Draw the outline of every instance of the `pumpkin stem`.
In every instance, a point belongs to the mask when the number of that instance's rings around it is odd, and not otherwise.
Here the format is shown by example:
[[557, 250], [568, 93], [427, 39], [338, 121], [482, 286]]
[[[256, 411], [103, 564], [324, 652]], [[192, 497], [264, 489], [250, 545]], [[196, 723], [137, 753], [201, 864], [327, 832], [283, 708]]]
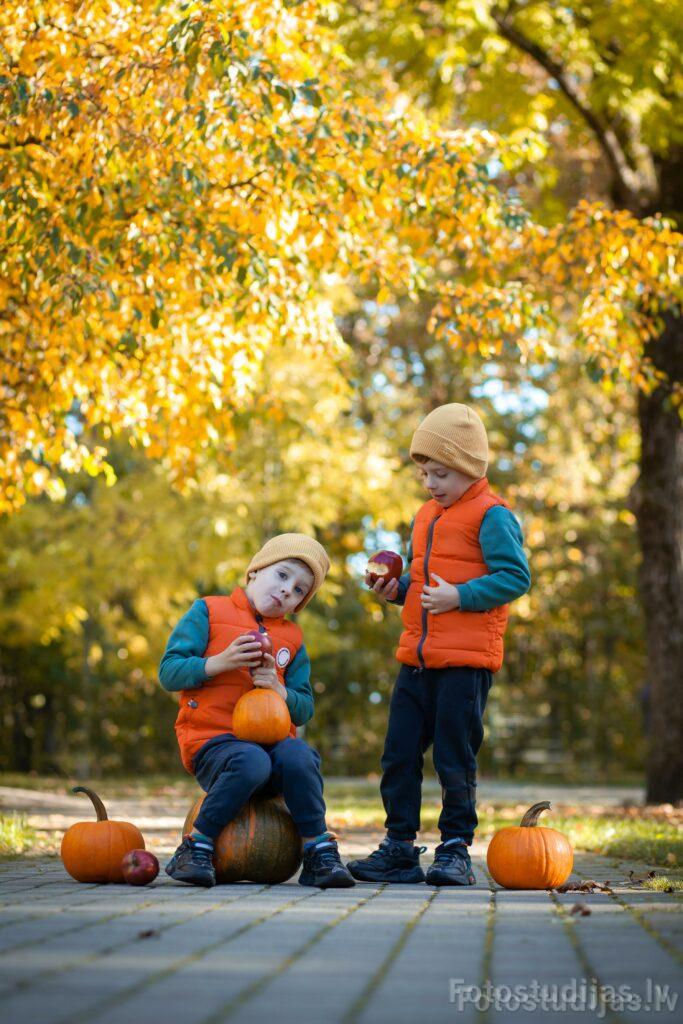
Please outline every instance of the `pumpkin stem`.
[[541, 801], [531, 806], [525, 813], [520, 824], [521, 827], [532, 827], [538, 825], [538, 817], [542, 812], [550, 809], [551, 805], [549, 801]]
[[74, 793], [84, 792], [90, 798], [97, 814], [97, 821], [103, 821], [108, 820], [107, 813], [103, 803], [97, 794], [88, 788], [81, 786], [79, 786], [72, 789], [73, 794]]

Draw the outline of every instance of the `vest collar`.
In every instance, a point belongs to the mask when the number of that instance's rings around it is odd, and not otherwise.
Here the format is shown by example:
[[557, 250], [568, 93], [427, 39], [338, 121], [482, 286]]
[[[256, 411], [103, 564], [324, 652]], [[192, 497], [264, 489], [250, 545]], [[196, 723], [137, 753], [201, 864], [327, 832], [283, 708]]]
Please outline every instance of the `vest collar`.
[[284, 620], [284, 616], [276, 617], [267, 616], [267, 620], [258, 614], [251, 604], [244, 589], [238, 586], [232, 592], [230, 596], [236, 607], [242, 610], [248, 611], [258, 623], [258, 620], [281, 624]]
[[475, 481], [454, 504], [463, 503], [472, 500], [477, 497], [489, 488], [488, 477], [484, 477], [479, 480]]

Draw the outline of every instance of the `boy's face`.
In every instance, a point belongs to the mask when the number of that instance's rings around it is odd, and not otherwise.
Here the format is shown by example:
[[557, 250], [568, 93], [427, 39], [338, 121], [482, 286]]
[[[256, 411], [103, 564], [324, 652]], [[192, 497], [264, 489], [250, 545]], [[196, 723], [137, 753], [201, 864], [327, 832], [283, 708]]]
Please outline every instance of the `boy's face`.
[[475, 481], [473, 478], [433, 460], [418, 464], [418, 469], [422, 482], [429, 493], [443, 508], [447, 508], [461, 497]]
[[246, 588], [246, 593], [251, 603], [259, 614], [265, 617], [279, 618], [294, 611], [312, 588], [314, 580], [311, 570], [303, 563], [295, 559], [284, 559], [251, 573]]

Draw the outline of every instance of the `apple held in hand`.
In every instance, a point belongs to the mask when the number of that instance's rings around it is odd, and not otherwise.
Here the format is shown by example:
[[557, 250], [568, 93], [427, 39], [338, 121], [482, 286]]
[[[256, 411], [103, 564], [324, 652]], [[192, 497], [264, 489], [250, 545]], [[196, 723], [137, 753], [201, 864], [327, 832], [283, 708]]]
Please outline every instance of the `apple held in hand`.
[[121, 866], [125, 882], [131, 885], [140, 886], [148, 884], [156, 878], [159, 872], [159, 863], [156, 857], [149, 851], [138, 849], [127, 852], [122, 859]]
[[372, 555], [368, 562], [366, 570], [370, 578], [369, 583], [371, 587], [376, 583], [378, 579], [382, 579], [385, 584], [394, 579], [399, 579], [403, 570], [403, 561], [400, 555], [392, 551], [383, 550], [373, 555]]
[[[268, 633], [257, 630], [251, 630], [245, 634], [260, 643], [262, 650], [262, 654], [272, 654], [273, 652], [272, 642]], [[263, 664], [263, 657], [261, 661], [253, 667]]]

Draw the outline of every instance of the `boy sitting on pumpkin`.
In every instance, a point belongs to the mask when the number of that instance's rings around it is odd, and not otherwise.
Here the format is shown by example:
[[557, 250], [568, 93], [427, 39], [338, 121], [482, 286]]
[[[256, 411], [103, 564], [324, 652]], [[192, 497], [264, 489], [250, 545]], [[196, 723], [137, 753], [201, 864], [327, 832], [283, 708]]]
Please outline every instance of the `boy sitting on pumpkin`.
[[[313, 699], [310, 683], [310, 663], [300, 628], [284, 616], [301, 611], [320, 588], [330, 567], [327, 555], [320, 543], [302, 534], [283, 534], [270, 539], [248, 564], [245, 588], [237, 587], [230, 595], [209, 597], [196, 601], [173, 630], [160, 664], [159, 677], [165, 690], [180, 692], [180, 705], [175, 727], [183, 763], [207, 794], [191, 833], [186, 835], [165, 869], [176, 880], [207, 887], [216, 883], [213, 861], [214, 841], [254, 793], [267, 787], [269, 794], [281, 793], [303, 840], [304, 863], [299, 883], [322, 888], [353, 886], [355, 882], [341, 861], [334, 836], [327, 830], [319, 754], [296, 735], [296, 726], [305, 724], [313, 715]], [[267, 746], [236, 739], [233, 730], [233, 710], [239, 698], [255, 686], [273, 689], [285, 699], [292, 723], [291, 734], [282, 741]], [[266, 630], [272, 642], [274, 656], [263, 652], [256, 638], [246, 635], [251, 630]]]

